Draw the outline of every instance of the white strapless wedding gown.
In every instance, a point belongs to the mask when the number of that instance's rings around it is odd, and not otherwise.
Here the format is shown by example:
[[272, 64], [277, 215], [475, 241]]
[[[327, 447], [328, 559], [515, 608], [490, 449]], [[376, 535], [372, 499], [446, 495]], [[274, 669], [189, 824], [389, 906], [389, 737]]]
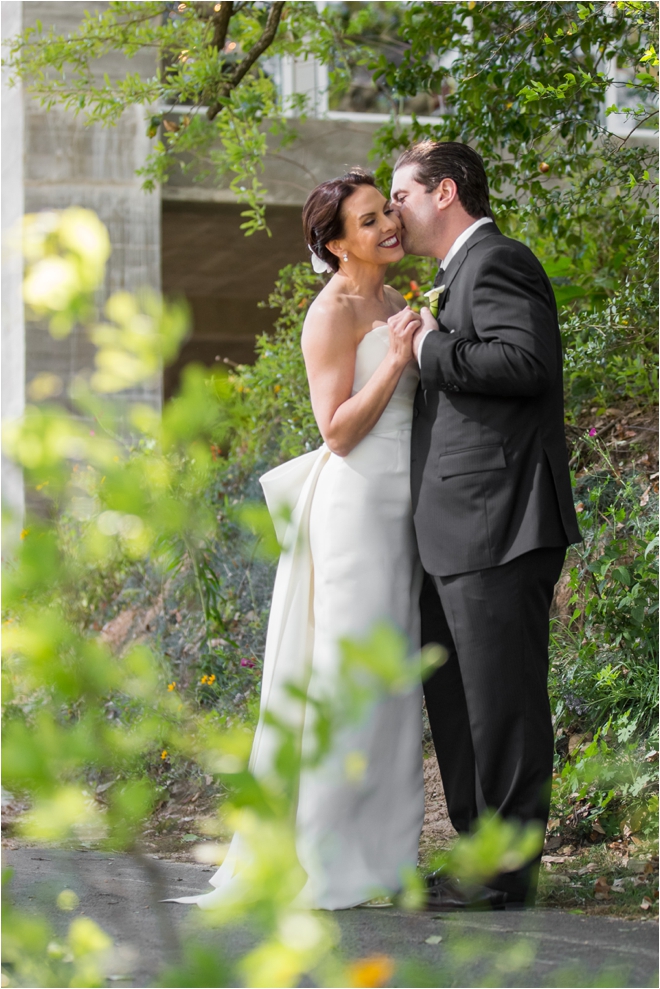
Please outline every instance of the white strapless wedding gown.
[[[311, 737], [310, 716], [286, 691], [287, 683], [306, 684], [311, 697], [327, 695], [339, 679], [339, 638], [364, 638], [379, 620], [395, 624], [409, 639], [411, 655], [420, 648], [419, 601], [422, 575], [413, 528], [410, 489], [410, 443], [413, 401], [419, 378], [415, 366], [407, 366], [390, 401], [373, 430], [344, 458], [335, 455], [325, 446], [276, 468], [260, 479], [283, 549], [273, 592], [264, 663], [260, 714], [249, 766], [258, 778], [269, 775], [279, 736], [263, 719], [270, 710], [301, 733], [303, 752]], [[317, 768], [301, 772], [296, 819], [296, 851], [309, 880], [297, 901], [306, 906], [330, 910], [352, 907], [384, 892], [401, 890], [403, 873], [416, 867], [424, 809], [422, 746], [422, 683], [404, 695], [388, 696], [374, 704], [361, 722], [339, 732], [330, 757]], [[388, 326], [381, 326], [369, 332], [358, 345], [353, 395], [364, 386], [389, 351]], [[201, 896], [181, 899], [211, 909], [228, 894], [239, 876], [243, 842], [236, 834], [224, 863], [210, 881], [217, 890]], [[361, 755], [362, 773], [347, 772], [347, 756]], [[283, 522], [282, 506], [294, 507]]]

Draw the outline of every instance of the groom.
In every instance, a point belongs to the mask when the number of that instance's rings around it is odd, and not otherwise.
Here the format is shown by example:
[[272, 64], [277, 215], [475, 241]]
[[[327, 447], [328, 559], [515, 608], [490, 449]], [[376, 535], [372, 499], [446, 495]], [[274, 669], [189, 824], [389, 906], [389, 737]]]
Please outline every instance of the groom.
[[[467, 833], [487, 807], [511, 821], [547, 825], [553, 756], [553, 733], [547, 688], [549, 608], [568, 544], [581, 540], [573, 504], [563, 425], [562, 356], [553, 289], [540, 263], [525, 245], [502, 235], [492, 218], [487, 181], [481, 157], [465, 144], [426, 141], [403, 153], [396, 162], [390, 197], [402, 221], [402, 243], [407, 253], [440, 259], [435, 285], [440, 291], [437, 322], [426, 308], [413, 345], [422, 376], [414, 407], [411, 478], [415, 529], [426, 576], [421, 601], [423, 643], [438, 642], [447, 649], [448, 660], [425, 684], [426, 704], [451, 820], [458, 833]], [[428, 907], [437, 910], [531, 904], [534, 900], [539, 858], [517, 870], [499, 874], [485, 887], [467, 889], [439, 873], [429, 878]], [[409, 310], [402, 310], [389, 323], [419, 318]]]

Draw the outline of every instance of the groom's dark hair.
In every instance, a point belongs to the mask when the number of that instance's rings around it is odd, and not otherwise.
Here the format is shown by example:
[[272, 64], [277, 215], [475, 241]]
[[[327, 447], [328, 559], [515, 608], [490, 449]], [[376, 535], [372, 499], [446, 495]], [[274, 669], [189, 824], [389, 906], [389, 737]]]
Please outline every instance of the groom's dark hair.
[[415, 180], [426, 188], [427, 192], [433, 192], [444, 178], [450, 178], [456, 183], [458, 198], [466, 212], [475, 219], [493, 216], [490, 205], [488, 183], [482, 159], [479, 154], [467, 145], [456, 142], [436, 142], [428, 140], [417, 144], [400, 155], [395, 165], [395, 171], [404, 166], [415, 165]]

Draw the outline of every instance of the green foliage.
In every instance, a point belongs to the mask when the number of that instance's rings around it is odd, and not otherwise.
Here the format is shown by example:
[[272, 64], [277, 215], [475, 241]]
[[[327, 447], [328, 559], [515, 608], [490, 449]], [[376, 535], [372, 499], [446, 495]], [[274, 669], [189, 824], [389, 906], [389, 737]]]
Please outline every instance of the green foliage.
[[435, 868], [444, 867], [452, 874], [468, 882], [486, 884], [502, 871], [516, 870], [533, 859], [542, 851], [544, 835], [542, 826], [532, 823], [522, 826], [510, 821], [504, 821], [495, 814], [485, 812], [480, 818], [471, 834], [459, 837], [450, 850], [437, 857], [433, 864]]
[[[124, 556], [164, 567], [176, 548], [175, 539], [205, 544], [209, 537], [210, 509], [200, 494], [209, 484], [211, 434], [218, 420], [218, 393], [193, 366], [185, 372], [182, 390], [157, 420], [143, 405], [131, 407], [129, 419], [142, 436], [136, 443], [116, 437], [99, 444], [75, 417], [60, 410], [55, 423], [38, 408], [8, 427], [8, 450], [34, 484], [48, 490], [49, 516], [29, 518], [20, 543], [13, 547], [5, 577], [4, 680], [4, 781], [14, 792], [29, 796], [30, 809], [20, 822], [20, 832], [33, 841], [137, 851], [141, 832], [159, 794], [154, 779], [143, 770], [150, 759], [187, 759], [222, 781], [230, 795], [221, 810], [228, 824], [242, 835], [245, 884], [214, 913], [213, 922], [222, 925], [241, 919], [259, 926], [262, 938], [238, 963], [239, 978], [247, 985], [297, 985], [303, 973], [316, 970], [337, 942], [333, 923], [292, 905], [306, 878], [297, 860], [292, 812], [301, 765], [313, 767], [328, 755], [337, 732], [378, 697], [409, 687], [435, 660], [409, 661], [407, 643], [391, 630], [380, 628], [369, 643], [345, 645], [346, 677], [336, 697], [308, 697], [304, 683], [290, 683], [291, 700], [313, 712], [315, 743], [303, 756], [299, 729], [271, 713], [267, 723], [276, 741], [272, 772], [258, 779], [250, 770], [251, 733], [241, 725], [229, 726], [217, 711], [191, 703], [174, 680], [168, 684], [158, 655], [139, 643], [116, 655], [97, 633], [81, 625], [68, 605], [82, 564], [100, 560], [105, 567]], [[64, 943], [55, 940], [46, 922], [8, 907], [3, 913], [9, 985], [101, 985], [102, 963], [111, 941], [88, 917], [75, 918]], [[111, 382], [95, 374], [81, 395], [104, 419], [113, 418], [106, 394], [123, 388], [122, 348], [134, 382], [151, 377], [155, 356], [166, 352], [170, 324], [164, 305], [141, 309], [135, 297], [113, 295], [105, 308], [121, 329], [100, 333], [90, 313], [91, 332], [99, 349], [97, 366], [105, 368], [104, 347], [114, 356]], [[190, 550], [208, 623], [221, 623], [219, 586], [203, 555]], [[190, 964], [201, 984], [227, 982], [228, 969], [216, 952], [213, 958], [191, 946]], [[27, 268], [28, 284], [43, 257], [56, 256], [69, 215], [52, 216], [55, 250], [44, 240]], [[53, 309], [69, 319], [86, 284], [82, 274], [70, 295], [70, 310], [58, 300]], [[88, 779], [109, 778], [102, 801], [89, 799]], [[79, 538], [75, 542], [57, 512], [77, 518]], [[138, 318], [151, 345], [135, 346], [135, 322]], [[61, 909], [72, 910], [75, 894], [63, 890], [58, 899]], [[48, 293], [42, 292], [43, 316], [49, 316]], [[108, 719], [108, 704], [121, 714]], [[368, 669], [370, 685], [360, 676]], [[179, 976], [171, 971], [164, 984]]]
[[[142, 406], [130, 419], [144, 437], [131, 445], [116, 438], [100, 453], [84, 439], [77, 420], [61, 412], [57, 427], [60, 442], [52, 447], [49, 419], [32, 412], [10, 429], [11, 453], [35, 481], [43, 476], [49, 485], [51, 518], [30, 519], [5, 575], [5, 681], [4, 772], [6, 785], [30, 798], [30, 810], [21, 823], [21, 832], [34, 841], [138, 851], [140, 833], [159, 793], [152, 777], [143, 771], [148, 759], [188, 759], [221, 781], [228, 795], [221, 807], [225, 823], [242, 835], [244, 884], [206, 918], [213, 925], [245, 923], [258, 932], [257, 943], [234, 965], [190, 938], [185, 961], [166, 970], [158, 984], [293, 986], [307, 973], [320, 985], [376, 984], [394, 968], [389, 958], [345, 964], [336, 951], [338, 932], [329, 918], [303, 911], [293, 903], [306, 879], [296, 857], [293, 812], [300, 768], [316, 766], [331, 753], [336, 733], [363, 716], [375, 699], [406, 690], [441, 659], [437, 650], [411, 660], [403, 637], [383, 626], [362, 642], [343, 642], [342, 687], [330, 696], [309, 697], [304, 684], [289, 684], [290, 697], [313, 713], [314, 743], [302, 753], [299, 730], [271, 713], [267, 724], [277, 739], [271, 773], [257, 778], [250, 770], [251, 733], [241, 724], [230, 725], [216, 711], [193, 704], [174, 681], [167, 683], [160, 657], [143, 644], [114, 655], [102, 638], [81, 624], [68, 604], [82, 560], [101, 560], [106, 567], [123, 556], [153, 564], [168, 558], [176, 531], [205, 545], [209, 509], [199, 494], [208, 483], [208, 462], [203, 452], [217, 417], [217, 392], [192, 367], [180, 395], [166, 407], [160, 424]], [[65, 939], [57, 939], [44, 919], [15, 910], [10, 904], [4, 911], [7, 985], [102, 985], [110, 939], [87, 916], [74, 918]], [[491, 817], [482, 823], [473, 839], [461, 841], [449, 866], [474, 878], [532, 855], [539, 840]], [[203, 553], [197, 555], [197, 573], [209, 622], [222, 621], [219, 589]], [[72, 512], [81, 482], [67, 480], [79, 473], [84, 476], [85, 512], [77, 514], [80, 540], [57, 517], [58, 511]], [[413, 874], [405, 879], [404, 906], [420, 907], [421, 881]], [[89, 799], [88, 779], [109, 778], [102, 801]], [[137, 360], [130, 333], [110, 342], [114, 349], [125, 343], [128, 363]], [[92, 381], [87, 397], [102, 411], [106, 391]], [[56, 899], [60, 910], [75, 910], [77, 897], [64, 889]], [[157, 353], [163, 353], [162, 331], [148, 323]], [[152, 374], [152, 352], [142, 360], [143, 376]], [[136, 300], [121, 296], [127, 312], [138, 313]], [[108, 703], [120, 711], [118, 719], [107, 717]]]
[[[561, 329], [564, 348], [564, 378], [568, 418], [573, 418], [582, 408], [593, 405], [603, 408], [630, 397], [641, 403], [657, 401], [657, 362], [655, 354], [655, 339], [656, 301], [652, 292], [642, 293], [641, 286], [626, 282], [616, 296], [606, 302], [602, 308], [565, 311]], [[639, 250], [646, 249], [640, 237]]]
[[408, 47], [399, 66], [381, 54], [370, 63], [376, 77], [400, 97], [447, 88], [450, 113], [433, 122], [403, 127], [395, 120], [381, 131], [374, 150], [382, 183], [388, 181], [390, 155], [425, 137], [470, 142], [484, 157], [498, 221], [508, 233], [526, 240], [541, 259], [554, 283], [560, 308], [567, 364], [569, 409], [576, 412], [594, 399], [609, 404], [622, 395], [644, 400], [655, 394], [657, 285], [657, 150], [654, 142], [636, 143], [635, 137], [617, 137], [610, 133], [600, 108], [610, 87], [630, 94], [631, 100], [608, 117], [626, 130], [657, 128], [657, 71], [645, 68], [656, 59], [649, 46], [657, 34], [657, 5], [510, 2], [494, 4], [408, 4], [401, 17], [400, 35]]
[[315, 448], [322, 442], [312, 412], [303, 357], [300, 345], [301, 330], [308, 306], [325, 283], [312, 270], [309, 264], [303, 263], [284, 267], [268, 300], [268, 307], [279, 310], [274, 335], [263, 334], [256, 343], [257, 359], [254, 365], [243, 366], [229, 378], [239, 396], [243, 417], [234, 440], [235, 448], [246, 464], [256, 462], [271, 466]]
[[[283, 127], [282, 111], [273, 81], [259, 67], [259, 57], [273, 45], [277, 52], [292, 46], [278, 30], [283, 4], [250, 3], [215, 9], [212, 4], [179, 4], [164, 7], [161, 2], [125, 2], [114, 0], [101, 12], [83, 10], [80, 25], [72, 33], [60, 34], [55, 27], [45, 30], [39, 22], [12, 41], [6, 62], [15, 78], [24, 78], [31, 93], [47, 108], [58, 104], [85, 116], [86, 121], [115, 125], [128, 105], [144, 106], [147, 135], [153, 138], [163, 129], [146, 166], [141, 170], [147, 190], [166, 180], [179, 155], [192, 158], [183, 167], [199, 169], [199, 180], [210, 174], [220, 178], [233, 171], [231, 187], [247, 206], [245, 227], [247, 234], [263, 226], [263, 188], [259, 179], [267, 139], [262, 119], [274, 118], [276, 132]], [[97, 61], [110, 52], [120, 52], [128, 61], [126, 75], [113, 80], [98, 72]], [[154, 66], [148, 78], [130, 70], [130, 60], [145, 53]], [[178, 104], [192, 107], [189, 113], [166, 120], [166, 108]]]
[[[558, 769], [553, 790], [552, 817], [584, 838], [600, 833], [614, 836], [624, 830], [653, 837], [657, 829], [658, 743], [657, 715], [658, 699], [657, 658], [658, 629], [657, 500], [633, 473], [623, 477], [609, 462], [609, 470], [582, 476], [575, 487], [584, 542], [573, 549], [570, 557], [568, 615], [552, 621], [550, 687], [556, 726], [560, 737]], [[569, 752], [562, 749], [562, 733], [569, 739]], [[597, 440], [593, 442], [607, 462], [607, 453]], [[580, 744], [570, 752], [571, 738], [577, 738]]]
[[[3, 946], [3, 980], [6, 985], [44, 987], [87, 987], [91, 989], [105, 985], [104, 964], [113, 941], [90, 918], [79, 916], [72, 921], [65, 938], [58, 937], [46, 919], [41, 916], [17, 910], [5, 894], [3, 899], [2, 924]], [[57, 899], [59, 908], [66, 911], [74, 909], [78, 899], [73, 891], [62, 891]], [[3, 893], [11, 880], [11, 870], [3, 870]], [[11, 980], [4, 973], [11, 970]]]
[[[557, 828], [569, 826], [580, 838], [587, 839], [595, 833], [612, 838], [624, 833], [634, 833], [653, 840], [657, 835], [658, 793], [657, 748], [650, 752], [647, 743], [640, 742], [640, 720], [629, 711], [614, 720], [610, 719], [596, 734], [592, 741], [586, 739], [567, 760], [554, 780], [551, 813]], [[657, 730], [653, 741], [657, 747]]]
[[570, 617], [567, 623], [555, 619], [551, 633], [552, 667], [551, 679], [556, 718], [567, 725], [577, 717], [593, 732], [613, 716], [620, 716], [632, 709], [639, 729], [647, 733], [656, 721], [658, 697], [657, 670], [658, 617], [657, 512], [639, 505], [643, 492], [635, 478], [620, 480], [613, 471], [604, 475], [589, 475], [582, 480], [578, 488], [581, 527], [585, 540], [572, 551], [578, 561], [570, 570]]
[[[47, 109], [59, 105], [84, 116], [87, 123], [116, 124], [127, 107], [136, 105], [144, 107], [146, 133], [155, 142], [146, 164], [139, 172], [148, 191], [165, 181], [174, 168], [191, 173], [196, 181], [227, 181], [239, 201], [246, 204], [243, 227], [247, 235], [264, 228], [264, 188], [261, 178], [265, 153], [276, 157], [296, 135], [287, 114], [292, 110], [303, 116], [307, 109], [307, 98], [295, 93], [285, 107], [276, 87], [269, 58], [285, 55], [305, 58], [313, 54], [332, 67], [333, 88], [348, 86], [351, 66], [365, 61], [378, 41], [368, 3], [358, 16], [348, 17], [333, 4], [320, 11], [309, 2], [219, 4], [205, 3], [163, 4], [157, 0], [112, 0], [102, 12], [81, 10], [81, 21], [74, 31], [63, 34], [38, 22], [11, 41], [4, 64]], [[98, 61], [109, 53], [119, 53], [127, 59], [125, 76], [113, 79], [98, 72]], [[139, 55], [154, 67], [147, 76], [130, 70], [130, 61]]]

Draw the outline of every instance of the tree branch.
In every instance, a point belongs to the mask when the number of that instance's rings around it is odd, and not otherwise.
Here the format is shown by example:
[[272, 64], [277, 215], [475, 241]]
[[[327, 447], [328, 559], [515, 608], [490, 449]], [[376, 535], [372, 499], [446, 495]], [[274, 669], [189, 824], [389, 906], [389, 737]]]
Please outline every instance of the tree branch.
[[219, 93], [219, 97], [209, 108], [207, 114], [208, 120], [214, 120], [221, 108], [221, 99], [227, 96], [242, 80], [263, 53], [272, 44], [277, 31], [285, 2], [272, 2], [265, 29], [261, 37], [236, 67], [227, 81], [222, 87]]
[[214, 25], [214, 34], [211, 44], [219, 53], [224, 46], [229, 24], [233, 11], [233, 4], [232, 0], [224, 0], [220, 4], [220, 10], [210, 19]]
[[[627, 142], [636, 130], [641, 126], [658, 115], [658, 110], [657, 108], [642, 118], [641, 117], [625, 138], [620, 138], [622, 142], [617, 149], [618, 152], [625, 146]], [[614, 137], [619, 137], [615, 133]]]

